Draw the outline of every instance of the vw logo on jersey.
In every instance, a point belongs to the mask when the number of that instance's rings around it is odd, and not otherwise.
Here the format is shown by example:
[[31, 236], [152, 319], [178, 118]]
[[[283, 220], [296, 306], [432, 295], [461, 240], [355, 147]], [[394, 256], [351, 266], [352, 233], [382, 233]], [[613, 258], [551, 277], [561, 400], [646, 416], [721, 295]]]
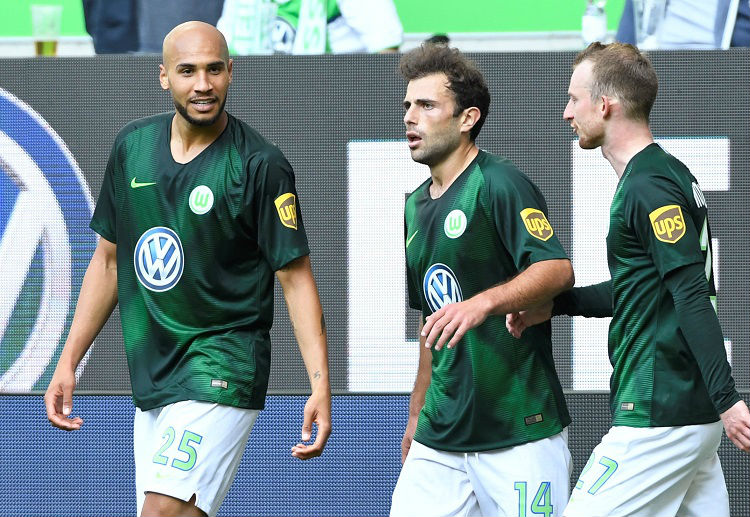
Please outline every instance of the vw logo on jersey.
[[[44, 119], [29, 106], [0, 87], [0, 263], [3, 269], [0, 279], [0, 392], [23, 392], [44, 389], [51, 378], [73, 315], [75, 302], [88, 262], [96, 247], [97, 237], [88, 227], [94, 205], [88, 186], [75, 160], [64, 142]], [[76, 372], [79, 376], [88, 360], [85, 356]]]
[[438, 263], [431, 266], [427, 271], [424, 277], [423, 286], [424, 295], [429, 307], [433, 313], [448, 304], [463, 301], [460, 285], [453, 271], [446, 264]]
[[168, 291], [176, 285], [181, 277], [184, 265], [184, 256], [181, 242], [177, 234], [171, 229], [164, 227], [155, 227], [146, 231], [139, 239], [134, 252], [134, 262], [136, 274], [139, 280], [147, 289], [157, 292]]

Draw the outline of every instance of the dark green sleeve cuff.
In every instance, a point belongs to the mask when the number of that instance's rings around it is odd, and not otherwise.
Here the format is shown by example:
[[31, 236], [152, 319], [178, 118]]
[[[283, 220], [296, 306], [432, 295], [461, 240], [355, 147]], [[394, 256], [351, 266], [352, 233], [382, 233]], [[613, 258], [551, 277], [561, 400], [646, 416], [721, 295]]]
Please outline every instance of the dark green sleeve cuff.
[[611, 317], [613, 312], [612, 305], [612, 288], [611, 279], [601, 283], [579, 288], [573, 288], [563, 292], [554, 299], [553, 306], [552, 315], [562, 315], [592, 317]]

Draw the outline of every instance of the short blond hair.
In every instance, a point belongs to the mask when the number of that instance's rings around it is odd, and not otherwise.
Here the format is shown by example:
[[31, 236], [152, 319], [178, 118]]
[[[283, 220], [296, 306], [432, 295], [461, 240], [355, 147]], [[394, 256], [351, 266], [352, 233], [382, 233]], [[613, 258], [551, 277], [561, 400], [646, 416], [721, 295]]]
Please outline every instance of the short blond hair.
[[647, 122], [658, 91], [658, 79], [649, 59], [632, 45], [620, 43], [603, 44], [599, 42], [594, 42], [576, 56], [573, 68], [585, 61], [592, 61], [592, 74], [591, 93], [592, 99], [605, 95], [617, 98], [623, 107], [625, 114], [628, 118]]

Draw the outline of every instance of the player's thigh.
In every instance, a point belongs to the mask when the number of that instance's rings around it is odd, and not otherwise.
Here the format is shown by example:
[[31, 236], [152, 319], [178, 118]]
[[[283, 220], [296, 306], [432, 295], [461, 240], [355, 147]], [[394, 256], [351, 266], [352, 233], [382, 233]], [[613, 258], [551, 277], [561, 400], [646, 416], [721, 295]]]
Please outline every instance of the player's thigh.
[[677, 512], [677, 517], [701, 517], [709, 515], [716, 517], [729, 517], [729, 499], [724, 476], [719, 459], [718, 454], [714, 453], [711, 457], [704, 461], [695, 476]]
[[195, 504], [195, 496], [187, 501], [152, 492], [147, 492], [144, 504], [141, 512], [140, 517], [167, 517], [171, 516], [190, 517], [205, 517], [206, 513], [199, 509]]
[[393, 493], [390, 513], [391, 517], [412, 516], [418, 515], [427, 517], [442, 516], [466, 516], [479, 515], [479, 510], [465, 468], [465, 454], [439, 451], [413, 441], [403, 466]]
[[622, 516], [626, 515], [675, 516], [702, 462], [717, 450], [716, 433], [721, 431], [721, 423], [711, 424], [675, 427], [636, 428], [620, 426], [613, 427], [594, 450], [574, 487], [564, 515], [570, 517], [597, 515]]
[[531, 516], [537, 514], [552, 516], [561, 515], [567, 503], [569, 494], [569, 483], [572, 465], [571, 457], [567, 444], [567, 429], [551, 437], [513, 447], [469, 455], [468, 468], [470, 479], [483, 515], [510, 516]]
[[195, 494], [195, 505], [209, 515], [215, 515], [233, 481], [258, 411], [196, 401], [185, 401], [148, 411], [136, 411], [134, 430], [134, 448], [136, 468], [136, 488], [140, 513], [146, 492], [160, 493], [186, 502]]

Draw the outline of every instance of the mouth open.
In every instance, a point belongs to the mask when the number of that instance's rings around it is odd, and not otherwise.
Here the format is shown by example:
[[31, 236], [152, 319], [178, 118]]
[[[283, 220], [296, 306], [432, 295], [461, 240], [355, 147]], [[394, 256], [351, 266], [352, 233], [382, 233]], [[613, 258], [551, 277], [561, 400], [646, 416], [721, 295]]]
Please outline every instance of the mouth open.
[[208, 99], [192, 99], [189, 101], [195, 110], [201, 112], [207, 112], [212, 110], [214, 106], [218, 103], [218, 99], [214, 98]]
[[406, 135], [408, 143], [410, 149], [414, 149], [421, 143], [422, 139], [417, 132], [413, 131], [407, 131]]

